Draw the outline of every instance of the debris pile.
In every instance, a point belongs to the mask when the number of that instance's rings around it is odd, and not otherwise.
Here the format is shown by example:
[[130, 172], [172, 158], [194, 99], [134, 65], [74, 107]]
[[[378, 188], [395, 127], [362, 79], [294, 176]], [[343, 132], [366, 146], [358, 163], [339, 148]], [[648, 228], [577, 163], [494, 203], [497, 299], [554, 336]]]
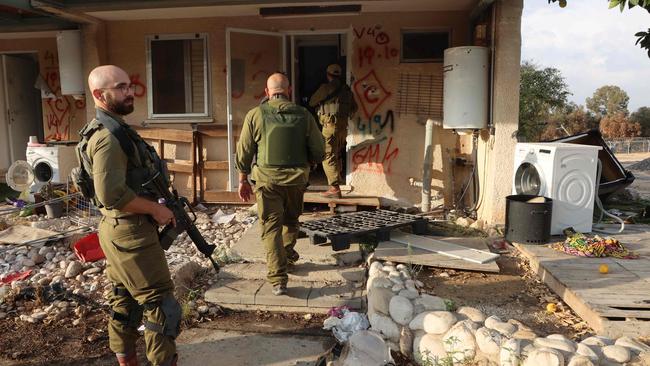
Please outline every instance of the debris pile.
[[[113, 288], [103, 273], [106, 264], [104, 259], [89, 263], [80, 260], [71, 248], [76, 241], [88, 233], [84, 233], [53, 242], [30, 244], [0, 244], [0, 319], [10, 318], [31, 323], [56, 321], [75, 316], [77, 324], [90, 307], [95, 308], [105, 305], [105, 294]], [[256, 220], [248, 213], [248, 209], [229, 209], [226, 219], [221, 215], [219, 221], [212, 219], [216, 216], [198, 212], [197, 226], [207, 241], [216, 245], [215, 258], [222, 263], [241, 260], [231, 247]], [[199, 263], [196, 267], [212, 268], [209, 260], [199, 253], [186, 234], [181, 234], [165, 254], [175, 281], [183, 282], [179, 287], [186, 289], [191, 281], [184, 273], [191, 262]], [[37, 214], [26, 218], [12, 217], [2, 217], [9, 230], [14, 225], [29, 225], [61, 233], [77, 228], [69, 218], [48, 219]], [[202, 307], [190, 298], [186, 305], [188, 314], [207, 314], [211, 309]], [[194, 274], [201, 272], [193, 269]], [[199, 297], [196, 293], [191, 297]]]

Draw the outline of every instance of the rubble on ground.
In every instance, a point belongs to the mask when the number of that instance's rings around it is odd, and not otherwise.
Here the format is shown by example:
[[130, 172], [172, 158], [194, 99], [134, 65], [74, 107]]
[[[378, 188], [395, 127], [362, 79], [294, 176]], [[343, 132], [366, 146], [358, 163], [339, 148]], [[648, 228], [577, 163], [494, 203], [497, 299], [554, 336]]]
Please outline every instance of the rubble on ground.
[[[113, 288], [103, 273], [106, 263], [105, 259], [90, 263], [81, 262], [71, 248], [78, 239], [88, 234], [82, 233], [54, 243], [29, 245], [11, 244], [0, 244], [0, 309], [0, 319], [10, 318], [30, 323], [60, 321], [67, 321], [72, 316], [77, 324], [90, 307], [97, 307], [105, 305], [105, 295]], [[229, 215], [233, 215], [227, 222], [217, 223], [212, 220], [213, 216], [202, 212], [197, 213], [197, 226], [207, 242], [218, 246], [213, 257], [222, 263], [241, 260], [231, 247], [255, 221], [246, 208], [223, 209]], [[212, 270], [211, 262], [198, 251], [187, 234], [183, 232], [165, 254], [181, 300], [187, 296], [193, 277], [203, 271]], [[43, 216], [33, 215], [27, 218], [13, 217], [2, 217], [7, 226], [21, 224], [61, 232], [79, 228], [68, 218], [48, 219]], [[189, 314], [205, 315], [219, 311], [193, 299], [198, 295], [192, 293], [192, 299], [187, 300], [184, 311]]]
[[414, 280], [408, 265], [374, 261], [370, 264], [367, 290], [369, 329], [382, 337], [390, 349], [398, 351], [422, 365], [472, 364], [509, 366], [514, 365], [534, 366], [545, 365], [617, 365], [632, 362], [639, 364], [650, 356], [650, 346], [630, 337], [615, 339], [593, 336], [577, 341], [560, 334], [554, 334], [541, 338], [530, 328], [515, 319], [503, 319], [475, 308], [466, 306], [458, 308], [449, 300], [421, 292], [422, 284]]

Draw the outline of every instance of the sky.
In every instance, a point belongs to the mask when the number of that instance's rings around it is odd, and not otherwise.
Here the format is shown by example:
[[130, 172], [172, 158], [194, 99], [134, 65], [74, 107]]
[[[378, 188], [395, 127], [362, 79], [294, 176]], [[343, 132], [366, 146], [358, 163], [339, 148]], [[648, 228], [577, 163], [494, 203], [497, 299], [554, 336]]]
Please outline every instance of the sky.
[[524, 9], [522, 23], [522, 60], [529, 60], [542, 67], [554, 67], [560, 70], [573, 94], [568, 98], [578, 104], [585, 105], [585, 99], [591, 96], [598, 87], [605, 85], [617, 85], [627, 92], [630, 98], [628, 108], [631, 113], [643, 106], [650, 106], [650, 60], [646, 51], [635, 45], [636, 40], [635, 33], [650, 28], [650, 13], [638, 7], [621, 12], [617, 9], [608, 9], [608, 2], [604, 0], [568, 0], [568, 5], [564, 8], [560, 8], [557, 3], [548, 4], [547, 0], [524, 0]]

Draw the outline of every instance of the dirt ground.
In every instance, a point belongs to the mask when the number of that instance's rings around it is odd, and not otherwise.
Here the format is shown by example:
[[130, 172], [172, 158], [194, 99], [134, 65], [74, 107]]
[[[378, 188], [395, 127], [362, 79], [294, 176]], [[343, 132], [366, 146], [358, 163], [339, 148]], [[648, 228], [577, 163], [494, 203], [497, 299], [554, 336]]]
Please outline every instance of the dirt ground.
[[[638, 191], [643, 199], [650, 200], [650, 171], [636, 170], [632, 169], [631, 171], [635, 176], [635, 180], [630, 187]], [[631, 154], [617, 154], [616, 157], [621, 163], [625, 167], [629, 167], [629, 166], [646, 159], [650, 158], [650, 153], [635, 153]]]

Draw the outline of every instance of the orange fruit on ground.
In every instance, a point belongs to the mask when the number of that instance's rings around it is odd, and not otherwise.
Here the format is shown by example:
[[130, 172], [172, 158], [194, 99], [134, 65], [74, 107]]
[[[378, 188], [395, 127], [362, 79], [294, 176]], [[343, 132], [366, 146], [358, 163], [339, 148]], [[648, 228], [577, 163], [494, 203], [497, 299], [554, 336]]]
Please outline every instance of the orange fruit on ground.
[[547, 312], [550, 313], [555, 313], [557, 310], [557, 305], [554, 303], [548, 303], [546, 307]]
[[609, 271], [608, 265], [606, 264], [601, 264], [599, 267], [599, 272], [602, 274], [607, 274]]
[[567, 5], [567, 1], [565, 0], [561, 0], [559, 1], [559, 5], [561, 8], [565, 8]]

